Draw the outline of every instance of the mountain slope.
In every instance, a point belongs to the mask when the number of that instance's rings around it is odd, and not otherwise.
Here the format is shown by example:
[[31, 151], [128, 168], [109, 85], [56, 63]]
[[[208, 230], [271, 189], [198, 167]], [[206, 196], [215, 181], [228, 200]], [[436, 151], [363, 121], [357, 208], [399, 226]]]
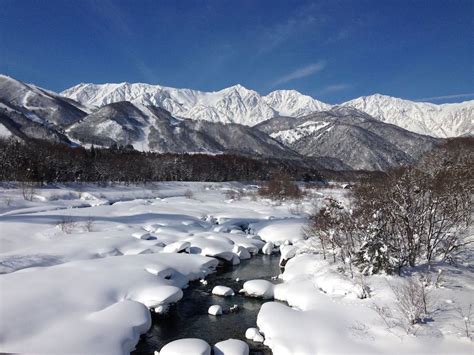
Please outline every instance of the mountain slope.
[[341, 104], [341, 106], [352, 107], [367, 113], [379, 120], [383, 122], [390, 123], [414, 132], [422, 134], [427, 134], [438, 137], [451, 137], [464, 135], [467, 133], [474, 134], [474, 100], [464, 102], [460, 103], [437, 105], [429, 103], [415, 102], [378, 94], [362, 97]]
[[328, 111], [315, 113], [298, 119], [283, 117], [273, 118], [254, 127], [270, 135], [302, 155], [314, 157], [329, 157], [339, 159], [353, 169], [378, 170], [386, 170], [393, 167], [412, 163], [425, 151], [431, 149], [438, 140], [434, 138], [413, 133], [396, 126], [384, 123], [376, 120], [367, 114], [352, 108], [342, 107], [336, 107]]
[[91, 144], [103, 146], [109, 146], [115, 143], [119, 145], [132, 145], [135, 149], [145, 151], [149, 150], [164, 153], [211, 153], [215, 154], [232, 152], [243, 154], [290, 158], [301, 158], [299, 155], [264, 133], [246, 126], [235, 124], [223, 124], [204, 121], [195, 121], [184, 119], [175, 119], [168, 111], [152, 106], [140, 106], [127, 102], [119, 102], [105, 105], [69, 128], [67, 132], [70, 137], [83, 144]]
[[78, 107], [84, 107], [78, 103], [72, 104], [71, 100], [35, 86], [24, 83], [4, 75], [0, 75], [0, 102], [12, 109], [18, 112], [22, 112], [32, 121], [45, 124], [53, 124], [61, 127], [65, 127], [79, 120], [87, 114], [87, 113]]

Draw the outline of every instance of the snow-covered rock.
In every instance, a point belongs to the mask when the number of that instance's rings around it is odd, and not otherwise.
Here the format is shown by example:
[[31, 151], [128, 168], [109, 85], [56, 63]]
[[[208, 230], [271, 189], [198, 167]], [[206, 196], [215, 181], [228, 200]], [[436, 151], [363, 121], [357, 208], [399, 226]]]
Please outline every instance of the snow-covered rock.
[[159, 354], [162, 355], [211, 355], [211, 349], [208, 343], [200, 339], [194, 338], [186, 338], [173, 341], [167, 344], [160, 350]]
[[249, 355], [249, 346], [244, 342], [240, 340], [234, 339], [227, 339], [229, 340], [222, 341], [214, 345], [213, 349], [214, 355]]
[[245, 337], [250, 340], [252, 340], [258, 335], [260, 335], [258, 328], [257, 328], [251, 327], [253, 328], [248, 328], [245, 333]]
[[240, 260], [244, 260], [252, 258], [251, 257], [251, 255], [247, 249], [247, 248], [244, 247], [240, 245], [235, 245], [233, 249], [233, 252], [238, 256]]
[[271, 282], [264, 280], [251, 280], [245, 282], [241, 291], [245, 293], [247, 296], [256, 297], [267, 299], [270, 299], [274, 297], [274, 286]]
[[221, 315], [222, 315], [223, 311], [221, 306], [219, 305], [211, 305], [208, 310], [208, 314], [216, 316]]
[[220, 296], [234, 296], [234, 291], [229, 287], [218, 285], [214, 287], [212, 291], [212, 294]]
[[151, 234], [147, 232], [136, 232], [132, 234], [133, 237], [139, 239], [143, 240], [147, 240], [151, 239]]
[[178, 253], [186, 251], [191, 245], [191, 243], [186, 241], [175, 241], [177, 242], [171, 243], [169, 244], [164, 247], [163, 250], [164, 253]]
[[274, 244], [271, 242], [267, 242], [262, 248], [262, 253], [268, 255], [269, 255], [273, 254], [274, 250]]
[[248, 328], [246, 331], [245, 336], [246, 338], [255, 342], [259, 342], [262, 343], [264, 342], [264, 338], [262, 334], [259, 332], [258, 328]]
[[290, 245], [284, 245], [280, 246], [280, 266], [285, 266], [288, 260], [292, 258], [296, 255], [298, 249], [296, 246]]
[[268, 242], [270, 241], [277, 244], [283, 244], [287, 240], [294, 242], [299, 240], [304, 239], [302, 228], [305, 224], [306, 220], [302, 218], [285, 218], [287, 219], [263, 221], [256, 223], [252, 223], [250, 226], [253, 232], [254, 233], [259, 235], [263, 240]]

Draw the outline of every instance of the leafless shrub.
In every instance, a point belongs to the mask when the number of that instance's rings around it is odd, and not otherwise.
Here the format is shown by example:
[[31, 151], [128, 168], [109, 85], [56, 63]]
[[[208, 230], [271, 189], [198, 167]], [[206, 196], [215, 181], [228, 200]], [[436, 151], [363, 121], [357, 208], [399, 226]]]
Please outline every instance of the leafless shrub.
[[372, 297], [371, 296], [371, 291], [366, 279], [365, 275], [361, 274], [357, 276], [357, 283], [360, 289], [360, 294], [357, 296], [361, 299], [364, 299]]
[[224, 193], [227, 199], [234, 200], [241, 200], [243, 195], [243, 193], [239, 190], [227, 189]]
[[375, 303], [374, 302], [373, 307], [373, 308], [385, 325], [386, 329], [389, 330], [394, 328], [398, 326], [400, 324], [396, 320], [390, 308], [388, 307], [381, 306]]
[[436, 274], [436, 278], [432, 282], [435, 287], [438, 288], [442, 287], [444, 282], [444, 275], [443, 270], [439, 269], [438, 270]]
[[78, 184], [75, 189], [75, 191], [79, 199], [82, 199], [84, 195], [84, 188], [82, 184]]
[[303, 212], [303, 206], [301, 201], [299, 200], [295, 200], [293, 204], [288, 207], [288, 211], [293, 215], [301, 215]]
[[194, 196], [194, 194], [192, 190], [188, 189], [184, 192], [184, 196], [188, 199], [192, 199]]
[[85, 220], [83, 225], [85, 230], [88, 232], [93, 232], [94, 226], [94, 219], [90, 216]]
[[3, 200], [6, 207], [10, 207], [13, 201], [11, 197], [5, 197]]
[[456, 312], [458, 316], [462, 321], [463, 326], [462, 330], [466, 337], [472, 340], [474, 336], [473, 332], [474, 324], [474, 317], [472, 304], [469, 304], [469, 307], [466, 308], [460, 307], [456, 309]]
[[405, 321], [407, 332], [415, 325], [425, 323], [426, 319], [429, 317], [432, 304], [432, 300], [426, 282], [421, 279], [421, 280], [411, 277], [403, 282], [402, 284], [395, 286], [391, 284], [391, 289], [395, 296], [397, 304], [397, 309], [400, 316]]
[[70, 216], [63, 215], [57, 225], [61, 231], [65, 233], [66, 234], [71, 234], [74, 230], [77, 224], [74, 219]]
[[34, 196], [36, 193], [35, 184], [31, 182], [21, 182], [20, 185], [21, 190], [24, 200], [31, 201], [33, 200]]
[[294, 199], [298, 199], [302, 198], [303, 194], [297, 184], [293, 181], [290, 176], [284, 173], [280, 172], [274, 172], [271, 177], [259, 190], [259, 195], [264, 197], [268, 197], [275, 200]]

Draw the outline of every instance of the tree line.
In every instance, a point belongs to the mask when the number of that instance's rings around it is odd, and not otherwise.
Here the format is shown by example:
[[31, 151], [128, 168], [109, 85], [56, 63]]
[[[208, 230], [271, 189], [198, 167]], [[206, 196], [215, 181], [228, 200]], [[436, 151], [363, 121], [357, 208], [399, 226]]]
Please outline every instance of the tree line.
[[0, 181], [21, 181], [45, 183], [68, 182], [116, 182], [139, 183], [153, 181], [246, 181], [267, 180], [274, 171], [280, 171], [297, 180], [322, 180], [321, 175], [316, 168], [297, 160], [285, 160], [265, 158], [253, 158], [230, 154], [215, 155], [201, 154], [162, 154], [150, 152], [141, 152], [125, 147], [95, 148], [74, 147], [37, 140], [20, 141], [11, 139], [0, 139]]

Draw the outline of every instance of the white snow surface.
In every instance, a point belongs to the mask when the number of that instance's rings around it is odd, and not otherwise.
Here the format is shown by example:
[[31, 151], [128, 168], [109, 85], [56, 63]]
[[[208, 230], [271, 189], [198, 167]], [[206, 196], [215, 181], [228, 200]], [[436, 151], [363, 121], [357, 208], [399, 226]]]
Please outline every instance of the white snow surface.
[[240, 340], [234, 339], [227, 339], [229, 340], [222, 341], [214, 345], [213, 350], [215, 355], [249, 355], [249, 346], [244, 342]]
[[204, 341], [200, 339], [192, 338], [187, 338], [183, 339], [176, 340], [167, 344], [163, 347], [159, 353], [161, 355], [210, 355], [211, 349], [209, 345]]
[[[266, 201], [251, 201], [249, 197], [238, 201], [227, 201], [225, 191], [230, 188], [242, 188], [242, 184], [165, 183], [131, 186], [117, 185], [105, 188], [89, 185], [60, 185], [37, 188], [31, 201], [23, 200], [21, 189], [12, 184], [0, 185], [0, 333], [0, 352], [39, 353], [127, 353], [133, 350], [141, 334], [150, 328], [150, 308], [160, 313], [182, 298], [182, 289], [192, 280], [202, 279], [216, 268], [218, 261], [213, 256], [235, 263], [258, 252], [265, 242], [253, 235], [247, 235], [239, 228], [243, 224], [267, 221], [269, 217], [285, 218], [290, 216], [286, 206], [274, 206]], [[193, 189], [194, 199], [188, 199], [183, 195], [187, 189]]]
[[[251, 280], [244, 283], [244, 291], [250, 295], [282, 301], [265, 303], [259, 312], [256, 327], [250, 339], [264, 342], [275, 354], [354, 353], [413, 353], [472, 354], [472, 342], [463, 335], [463, 320], [455, 314], [458, 307], [467, 308], [472, 301], [474, 282], [472, 258], [461, 265], [433, 265], [444, 272], [443, 286], [431, 290], [438, 310], [431, 321], [421, 326], [415, 337], [397, 328], [388, 330], [374, 309], [374, 304], [396, 309], [395, 299], [388, 285], [400, 282], [399, 276], [374, 275], [366, 279], [371, 298], [361, 299], [362, 290], [358, 281], [341, 272], [337, 265], [313, 252], [313, 241], [304, 239], [301, 232], [307, 211], [312, 210], [314, 200], [302, 200], [301, 213], [295, 216], [288, 201], [277, 204], [265, 199], [252, 201], [250, 197], [229, 201], [224, 193], [230, 188], [247, 188], [239, 183], [179, 183], [171, 182], [135, 186], [116, 185], [104, 188], [93, 185], [60, 185], [37, 188], [31, 201], [24, 200], [20, 189], [13, 183], [0, 185], [0, 353], [39, 353], [126, 354], [134, 349], [141, 334], [147, 332], [151, 323], [149, 308], [161, 313], [183, 297], [182, 289], [192, 280], [202, 280], [217, 267], [218, 260], [235, 263], [258, 252], [268, 241], [280, 246], [281, 256], [290, 258], [277, 282]], [[210, 354], [210, 346], [200, 339], [182, 339], [164, 346], [160, 354]], [[321, 199], [330, 196], [345, 201], [347, 189], [319, 189], [312, 194]], [[189, 200], [183, 195], [189, 188], [195, 197]]]
[[[286, 144], [291, 144], [305, 137], [310, 136], [316, 134], [322, 134], [326, 130], [332, 127], [330, 122], [316, 122], [308, 121], [294, 128], [280, 131], [270, 134], [273, 138]], [[328, 128], [326, 127], [331, 126]]]
[[[394, 312], [394, 300], [387, 283], [399, 282], [398, 277], [373, 276], [368, 283], [372, 293], [371, 299], [359, 299], [357, 282], [338, 273], [328, 262], [313, 254], [303, 254], [295, 257], [289, 261], [281, 278], [284, 282], [274, 286], [274, 298], [288, 303], [267, 302], [263, 305], [258, 315], [257, 324], [259, 328], [265, 335], [265, 344], [272, 348], [273, 354], [357, 353], [392, 354], [395, 348], [398, 353], [407, 353], [468, 354], [472, 353], [472, 342], [461, 336], [453, 322], [461, 321], [438, 316], [436, 327], [424, 325], [416, 337], [398, 329], [387, 330], [374, 309], [373, 304], [389, 305]], [[458, 302], [466, 306], [472, 294], [472, 273], [452, 281], [452, 286], [461, 283], [469, 286], [458, 294]], [[450, 299], [454, 289], [448, 290], [447, 286], [436, 290], [436, 300]]]
[[278, 245], [283, 243], [287, 240], [295, 242], [304, 238], [301, 228], [306, 222], [306, 219], [299, 217], [291, 217], [283, 219], [273, 219], [266, 221], [261, 221], [250, 225], [252, 232], [260, 236], [263, 240], [270, 241]]

